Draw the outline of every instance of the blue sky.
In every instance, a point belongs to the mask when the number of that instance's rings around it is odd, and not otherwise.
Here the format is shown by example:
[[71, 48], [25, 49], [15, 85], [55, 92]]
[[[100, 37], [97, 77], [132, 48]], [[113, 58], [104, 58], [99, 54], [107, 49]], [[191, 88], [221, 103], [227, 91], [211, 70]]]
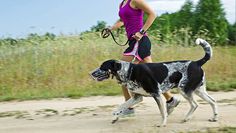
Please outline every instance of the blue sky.
[[[0, 38], [5, 37], [16, 37], [18, 38], [27, 36], [30, 33], [36, 33], [43, 34], [46, 32], [51, 32], [57, 34], [75, 34], [90, 29], [90, 27], [97, 24], [97, 21], [101, 20], [105, 21], [111, 26], [118, 18], [118, 7], [121, 0], [0, 0]], [[150, 6], [156, 11], [158, 15], [165, 12], [174, 12], [178, 10], [184, 2], [184, 0], [147, 0]], [[229, 22], [234, 23], [236, 14], [235, 11], [235, 0], [221, 0], [225, 9], [226, 16]], [[194, 0], [195, 4], [199, 0]]]

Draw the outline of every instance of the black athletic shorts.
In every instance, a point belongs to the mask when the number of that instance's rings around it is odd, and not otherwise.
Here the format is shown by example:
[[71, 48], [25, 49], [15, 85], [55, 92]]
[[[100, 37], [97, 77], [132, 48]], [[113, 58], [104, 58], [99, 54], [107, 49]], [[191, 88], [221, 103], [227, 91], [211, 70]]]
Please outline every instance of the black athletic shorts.
[[136, 57], [139, 61], [143, 61], [143, 59], [151, 55], [151, 43], [148, 37], [149, 36], [143, 36], [141, 40], [140, 41], [136, 41], [136, 39], [132, 38], [133, 39], [129, 40], [129, 47], [124, 51], [124, 55], [127, 56], [132, 56]]

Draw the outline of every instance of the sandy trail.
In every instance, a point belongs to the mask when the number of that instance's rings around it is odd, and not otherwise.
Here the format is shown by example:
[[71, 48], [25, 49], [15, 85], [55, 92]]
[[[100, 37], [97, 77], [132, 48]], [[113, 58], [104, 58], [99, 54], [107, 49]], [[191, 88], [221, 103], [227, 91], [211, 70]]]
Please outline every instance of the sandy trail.
[[112, 117], [111, 113], [117, 106], [123, 102], [123, 97], [119, 96], [100, 96], [77, 99], [62, 99], [44, 100], [15, 102], [0, 102], [0, 133], [130, 133], [163, 132], [167, 133], [170, 132], [183, 132], [199, 130], [204, 130], [209, 127], [222, 127], [229, 126], [236, 127], [236, 91], [231, 92], [210, 92], [210, 95], [218, 101], [219, 111], [219, 122], [208, 122], [208, 120], [212, 115], [212, 111], [210, 105], [200, 99], [195, 95], [195, 99], [199, 102], [199, 106], [193, 115], [193, 117], [189, 122], [183, 123], [181, 122], [188, 110], [189, 106], [186, 100], [184, 100], [182, 96], [178, 95], [181, 99], [181, 103], [175, 110], [172, 115], [168, 117], [167, 127], [160, 128], [155, 126], [160, 123], [161, 117], [156, 104], [152, 98], [144, 98], [144, 101], [137, 106], [135, 108], [136, 113], [134, 117], [120, 119], [117, 123], [111, 124]]

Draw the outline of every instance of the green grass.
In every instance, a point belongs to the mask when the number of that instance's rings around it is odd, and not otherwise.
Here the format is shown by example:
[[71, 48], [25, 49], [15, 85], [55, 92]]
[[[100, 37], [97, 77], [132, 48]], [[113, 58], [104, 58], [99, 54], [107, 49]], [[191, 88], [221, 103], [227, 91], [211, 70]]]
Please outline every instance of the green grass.
[[[64, 97], [77, 98], [85, 96], [108, 95], [118, 95], [122, 93], [120, 87], [115, 80], [111, 80], [100, 83], [94, 81], [90, 78], [88, 73], [98, 67], [104, 60], [111, 59], [120, 59], [125, 47], [120, 47], [115, 44], [110, 37], [107, 39], [102, 39], [98, 33], [88, 33], [81, 36], [65, 37], [64, 36], [58, 37], [54, 40], [36, 41], [38, 40], [26, 40], [20, 41], [15, 45], [4, 45], [0, 46], [0, 101], [38, 99], [44, 99], [60, 97]], [[214, 47], [213, 49], [214, 53], [213, 58], [203, 67], [206, 73], [208, 86], [208, 90], [217, 91], [229, 91], [236, 88], [236, 47]], [[152, 38], [152, 53], [153, 61], [156, 62], [187, 59], [192, 60], [196, 60], [202, 57], [204, 53], [203, 49], [199, 46], [194, 46], [196, 45], [186, 47], [175, 45], [161, 45]], [[124, 36], [119, 41], [125, 42]]]

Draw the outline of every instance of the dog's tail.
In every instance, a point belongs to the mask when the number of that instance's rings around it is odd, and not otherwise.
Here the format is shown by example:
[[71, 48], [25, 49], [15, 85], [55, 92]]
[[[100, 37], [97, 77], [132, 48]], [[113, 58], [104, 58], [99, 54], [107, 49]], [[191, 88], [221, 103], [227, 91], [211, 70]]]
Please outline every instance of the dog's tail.
[[212, 57], [213, 53], [212, 49], [209, 43], [206, 41], [200, 38], [196, 39], [196, 42], [194, 42], [198, 45], [201, 45], [203, 48], [205, 52], [205, 56], [201, 59], [197, 61], [196, 61], [199, 66], [201, 66], [207, 62]]

